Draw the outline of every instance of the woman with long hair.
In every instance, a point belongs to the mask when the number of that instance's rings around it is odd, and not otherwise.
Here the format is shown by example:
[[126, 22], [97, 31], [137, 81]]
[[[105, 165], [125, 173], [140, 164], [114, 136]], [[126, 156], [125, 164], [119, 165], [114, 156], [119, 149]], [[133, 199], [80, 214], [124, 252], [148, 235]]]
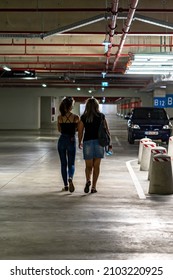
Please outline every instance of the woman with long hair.
[[58, 141], [57, 147], [60, 158], [61, 166], [61, 173], [64, 185], [64, 188], [61, 190], [67, 191], [74, 192], [75, 188], [73, 182], [73, 178], [75, 170], [75, 166], [76, 146], [76, 140], [75, 135], [77, 128], [79, 120], [79, 116], [71, 112], [73, 108], [74, 103], [74, 99], [71, 97], [65, 97], [60, 104], [59, 108], [60, 114], [59, 116], [58, 114], [57, 122], [58, 130], [61, 134]]
[[101, 159], [104, 158], [104, 147], [100, 146], [98, 140], [98, 131], [101, 121], [103, 121], [106, 129], [110, 137], [108, 125], [104, 114], [100, 112], [99, 107], [99, 101], [95, 98], [89, 98], [86, 103], [85, 109], [80, 119], [78, 127], [78, 132], [79, 148], [82, 149], [83, 147], [83, 155], [85, 162], [85, 170], [86, 182], [84, 192], [87, 193], [90, 191], [90, 185], [91, 187], [91, 193], [97, 193], [96, 186], [100, 171], [100, 167]]

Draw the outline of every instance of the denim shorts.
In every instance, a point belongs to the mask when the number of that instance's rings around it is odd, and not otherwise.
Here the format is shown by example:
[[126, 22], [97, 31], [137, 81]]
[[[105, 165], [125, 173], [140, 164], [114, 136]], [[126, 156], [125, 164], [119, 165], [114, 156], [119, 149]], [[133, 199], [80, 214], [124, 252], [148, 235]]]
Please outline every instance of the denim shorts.
[[90, 140], [86, 141], [83, 142], [83, 158], [86, 160], [90, 160], [96, 158], [104, 158], [104, 147], [100, 146], [98, 142], [98, 139], [94, 140]]

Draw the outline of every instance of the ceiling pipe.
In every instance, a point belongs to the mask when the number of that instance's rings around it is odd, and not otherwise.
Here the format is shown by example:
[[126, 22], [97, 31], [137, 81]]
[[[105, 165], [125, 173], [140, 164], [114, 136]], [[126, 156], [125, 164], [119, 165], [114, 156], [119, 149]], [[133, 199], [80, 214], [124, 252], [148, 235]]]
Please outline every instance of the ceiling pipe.
[[122, 31], [123, 31], [123, 35], [122, 35], [119, 47], [117, 53], [115, 55], [115, 59], [113, 65], [112, 70], [114, 70], [116, 66], [122, 51], [123, 47], [125, 43], [126, 38], [128, 33], [134, 16], [138, 3], [139, 0], [131, 0], [130, 5], [129, 14], [128, 12], [126, 23], [125, 21], [125, 25]]
[[[0, 30], [0, 39], [2, 34], [4, 39], [5, 37], [6, 33], [8, 37], [6, 38], [14, 38], [15, 35], [20, 35], [21, 33], [22, 37], [20, 38], [26, 38], [23, 36], [27, 35], [31, 36], [27, 38], [31, 38], [32, 34], [36, 34], [40, 39], [41, 37], [41, 33], [40, 31], [34, 32], [33, 31], [24, 33], [20, 31], [14, 31], [16, 32], [10, 31], [10, 34], [9, 31]], [[168, 36], [168, 37], [173, 35], [173, 32], [170, 32], [166, 31], [165, 33], [161, 32], [147, 32], [143, 31], [137, 32], [130, 32], [129, 30], [128, 36], [164, 36]], [[62, 35], [85, 35], [105, 35], [105, 32], [99, 32], [77, 31], [73, 31], [71, 32], [64, 32], [63, 34], [59, 34], [59, 36]], [[116, 31], [116, 36], [118, 36], [122, 35], [122, 32], [120, 32]], [[9, 37], [9, 33], [10, 35], [12, 37]], [[19, 38], [19, 37], [20, 36], [16, 37]]]
[[[108, 8], [104, 9], [106, 8], [0, 8], [0, 13], [9, 12], [16, 12], [20, 13], [31, 12], [31, 13], [36, 12], [36, 13], [41, 12], [110, 12], [111, 10], [112, 9], [108, 7]], [[173, 13], [173, 9], [161, 9], [153, 8], [147, 9], [143, 8], [139, 8], [138, 11], [138, 12], [145, 13]], [[129, 10], [130, 9], [122, 8], [123, 7], [119, 8], [119, 12], [128, 12]]]
[[112, 4], [111, 13], [112, 13], [110, 26], [109, 27], [110, 31], [109, 32], [109, 39], [110, 45], [108, 46], [108, 50], [106, 54], [106, 72], [108, 71], [109, 65], [109, 60], [111, 53], [113, 38], [113, 37], [115, 33], [116, 24], [118, 15], [118, 10], [119, 0], [115, 0], [111, 2], [113, 3]]
[[[14, 47], [18, 46], [23, 47], [34, 47], [32, 46], [39, 47], [56, 47], [54, 46], [61, 47], [67, 47], [71, 46], [76, 47], [98, 47], [102, 47], [102, 44], [41, 44], [21, 43], [0, 43], [0, 47]], [[141, 43], [133, 44], [124, 44], [124, 48], [127, 47], [161, 47], [159, 46], [166, 47], [172, 47], [173, 45], [172, 43], [168, 43], [170, 44], [164, 42], [164, 43], [155, 44], [153, 43], [148, 43], [150, 44], [145, 43], [139, 44]], [[120, 45], [118, 44], [112, 44], [112, 47], [117, 47]], [[74, 63], [73, 61], [72, 63]]]

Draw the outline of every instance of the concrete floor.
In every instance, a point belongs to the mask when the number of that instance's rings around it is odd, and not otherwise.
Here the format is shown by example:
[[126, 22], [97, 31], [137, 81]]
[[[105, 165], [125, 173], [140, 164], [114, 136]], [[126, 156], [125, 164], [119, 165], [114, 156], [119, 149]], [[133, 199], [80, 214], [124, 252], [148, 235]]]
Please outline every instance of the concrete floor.
[[[112, 133], [114, 154], [105, 158], [102, 162], [100, 175], [98, 183], [98, 194], [84, 194], [83, 190], [85, 182], [84, 169], [84, 164], [81, 151], [77, 149], [76, 170], [74, 181], [76, 189], [73, 194], [61, 192], [63, 186], [60, 174], [60, 165], [58, 155], [56, 150], [57, 134], [56, 130], [33, 131], [0, 131], [0, 256], [1, 260], [50, 259], [54, 260], [93, 259], [125, 260], [130, 259], [173, 259], [173, 196], [148, 195], [148, 187], [147, 172], [139, 171], [137, 160], [139, 143], [130, 146], [127, 142], [126, 121], [111, 115], [109, 122]], [[139, 181], [144, 195], [143, 199], [139, 196], [125, 162], [132, 160], [131, 165]]]

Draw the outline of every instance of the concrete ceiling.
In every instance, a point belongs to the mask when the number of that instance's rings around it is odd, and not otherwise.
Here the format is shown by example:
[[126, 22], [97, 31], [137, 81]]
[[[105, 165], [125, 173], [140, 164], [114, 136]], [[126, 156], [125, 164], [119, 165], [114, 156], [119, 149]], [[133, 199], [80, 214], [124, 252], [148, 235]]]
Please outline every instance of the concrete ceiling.
[[[153, 75], [126, 75], [125, 71], [129, 58], [129, 53], [145, 53], [172, 52], [173, 44], [173, 4], [172, 0], [163, 1], [159, 0], [132, 1], [128, 0], [111, 1], [99, 0], [65, 0], [53, 0], [49, 1], [45, 0], [32, 0], [28, 1], [14, 0], [0, 1], [0, 77], [0, 87], [19, 87], [24, 86], [31, 87], [40, 86], [44, 83], [49, 87], [85, 87], [100, 88], [102, 81], [107, 81], [110, 88], [120, 89], [125, 88], [133, 88], [138, 90], [151, 89], [153, 86]], [[10, 67], [12, 71], [8, 73], [2, 69], [3, 65]], [[33, 71], [32, 75], [36, 77], [35, 79], [26, 79], [31, 75], [23, 71]], [[103, 43], [105, 40], [111, 43], [106, 51]], [[163, 23], [163, 27], [158, 26], [159, 22]], [[146, 18], [151, 23], [145, 23]], [[107, 75], [103, 78], [103, 72]]]

